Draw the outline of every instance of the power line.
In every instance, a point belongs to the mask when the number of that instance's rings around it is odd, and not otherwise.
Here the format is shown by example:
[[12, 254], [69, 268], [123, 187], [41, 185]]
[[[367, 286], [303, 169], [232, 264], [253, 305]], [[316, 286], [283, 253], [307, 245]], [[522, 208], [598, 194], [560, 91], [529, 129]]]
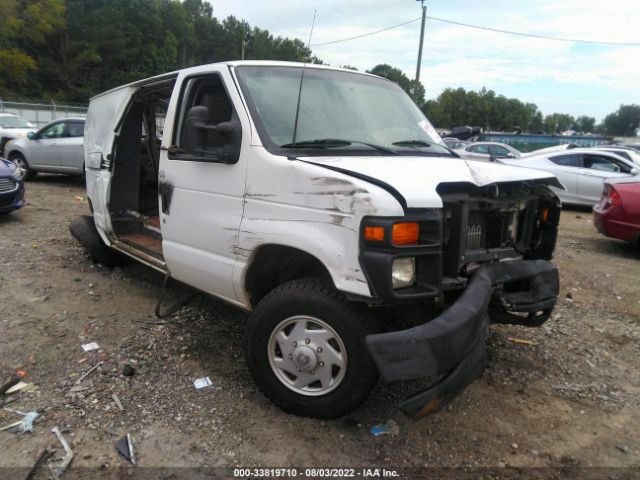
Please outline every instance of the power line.
[[538, 34], [526, 33], [481, 26], [477, 25], [464, 23], [436, 17], [428, 16], [428, 19], [464, 27], [477, 29], [506, 34], [534, 38], [566, 42], [617, 46], [640, 46], [640, 43], [632, 42], [618, 42], [593, 40], [577, 39], [561, 37], [549, 36]]
[[310, 45], [310, 47], [316, 47], [345, 42], [348, 41], [366, 37], [387, 31], [393, 29], [421, 20], [422, 16], [403, 23], [398, 24], [378, 30], [371, 32], [359, 35], [337, 40], [321, 43]]
[[[621, 42], [575, 39], [571, 38], [550, 36], [545, 35], [513, 31], [465, 23], [427, 15], [427, 19], [459, 26], [498, 33], [541, 39], [574, 43], [593, 44], [599, 45], [620, 46], [640, 46], [639, 42]], [[340, 43], [362, 38], [374, 35], [406, 25], [421, 20], [421, 16], [403, 23], [398, 24], [374, 31], [350, 37], [311, 45], [309, 47], [317, 47]]]

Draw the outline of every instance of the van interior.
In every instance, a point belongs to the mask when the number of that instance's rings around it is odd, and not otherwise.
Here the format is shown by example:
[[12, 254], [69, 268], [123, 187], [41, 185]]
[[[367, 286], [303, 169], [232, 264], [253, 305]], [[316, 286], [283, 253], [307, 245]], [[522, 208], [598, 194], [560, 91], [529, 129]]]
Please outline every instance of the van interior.
[[[160, 151], [168, 105], [177, 79], [173, 76], [139, 88], [130, 103], [128, 109], [119, 126], [113, 149], [112, 170], [109, 205], [109, 210], [118, 248], [146, 261], [150, 265], [165, 270], [159, 212], [159, 173]], [[223, 161], [239, 154], [240, 134], [233, 143], [217, 130], [189, 128], [189, 119], [192, 115], [197, 122], [214, 125], [233, 120], [233, 111], [231, 102], [219, 75], [213, 74], [189, 80], [186, 85], [185, 100], [182, 104], [180, 135], [174, 140], [184, 159], [204, 158], [212, 154]]]
[[120, 125], [113, 149], [113, 159], [109, 206], [112, 224], [120, 247], [138, 256], [143, 255], [151, 264], [162, 265], [164, 261], [159, 216], [158, 185], [160, 148], [168, 105], [175, 82], [175, 77], [152, 85], [141, 87], [132, 99], [127, 112]]

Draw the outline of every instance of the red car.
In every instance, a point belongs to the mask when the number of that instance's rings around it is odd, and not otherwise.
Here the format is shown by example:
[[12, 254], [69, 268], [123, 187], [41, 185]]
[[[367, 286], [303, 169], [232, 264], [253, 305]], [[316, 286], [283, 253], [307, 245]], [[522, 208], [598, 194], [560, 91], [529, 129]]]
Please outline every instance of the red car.
[[604, 191], [601, 199], [593, 208], [593, 215], [594, 223], [599, 232], [607, 236], [631, 242], [636, 245], [640, 246], [640, 176], [632, 176], [634, 177], [609, 179], [604, 181]]

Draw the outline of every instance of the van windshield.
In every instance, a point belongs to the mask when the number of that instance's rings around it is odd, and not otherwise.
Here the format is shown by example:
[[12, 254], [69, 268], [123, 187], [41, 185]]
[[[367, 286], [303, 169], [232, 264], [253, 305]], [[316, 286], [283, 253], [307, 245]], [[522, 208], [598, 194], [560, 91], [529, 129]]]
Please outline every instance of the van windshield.
[[[306, 155], [362, 154], [381, 155], [405, 155], [454, 156], [441, 142], [440, 138], [423, 114], [399, 86], [393, 83], [376, 77], [343, 71], [313, 68], [304, 68], [283, 66], [244, 66], [236, 67], [236, 75], [264, 145], [270, 150], [285, 154], [294, 150]], [[295, 123], [298, 97], [301, 97], [296, 128]]]

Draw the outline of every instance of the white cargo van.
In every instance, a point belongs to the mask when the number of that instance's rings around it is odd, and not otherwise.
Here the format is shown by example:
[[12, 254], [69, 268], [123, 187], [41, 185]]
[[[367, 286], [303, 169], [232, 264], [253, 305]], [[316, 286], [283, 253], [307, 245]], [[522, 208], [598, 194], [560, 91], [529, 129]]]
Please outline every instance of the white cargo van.
[[376, 76], [340, 69], [291, 63], [246, 61], [199, 66], [125, 85], [92, 98], [86, 120], [85, 141], [86, 180], [91, 214], [72, 223], [71, 231], [98, 261], [110, 264], [125, 255], [250, 313], [246, 344], [247, 363], [260, 390], [285, 411], [330, 419], [350, 412], [365, 400], [381, 375], [387, 382], [437, 376], [434, 385], [402, 402], [400, 408], [411, 416], [438, 411], [486, 368], [484, 337], [489, 320], [535, 326], [547, 320], [558, 296], [558, 271], [550, 261], [555, 245], [560, 207], [549, 186], [562, 187], [552, 175], [535, 170], [463, 160], [446, 147], [421, 111], [396, 84]]

